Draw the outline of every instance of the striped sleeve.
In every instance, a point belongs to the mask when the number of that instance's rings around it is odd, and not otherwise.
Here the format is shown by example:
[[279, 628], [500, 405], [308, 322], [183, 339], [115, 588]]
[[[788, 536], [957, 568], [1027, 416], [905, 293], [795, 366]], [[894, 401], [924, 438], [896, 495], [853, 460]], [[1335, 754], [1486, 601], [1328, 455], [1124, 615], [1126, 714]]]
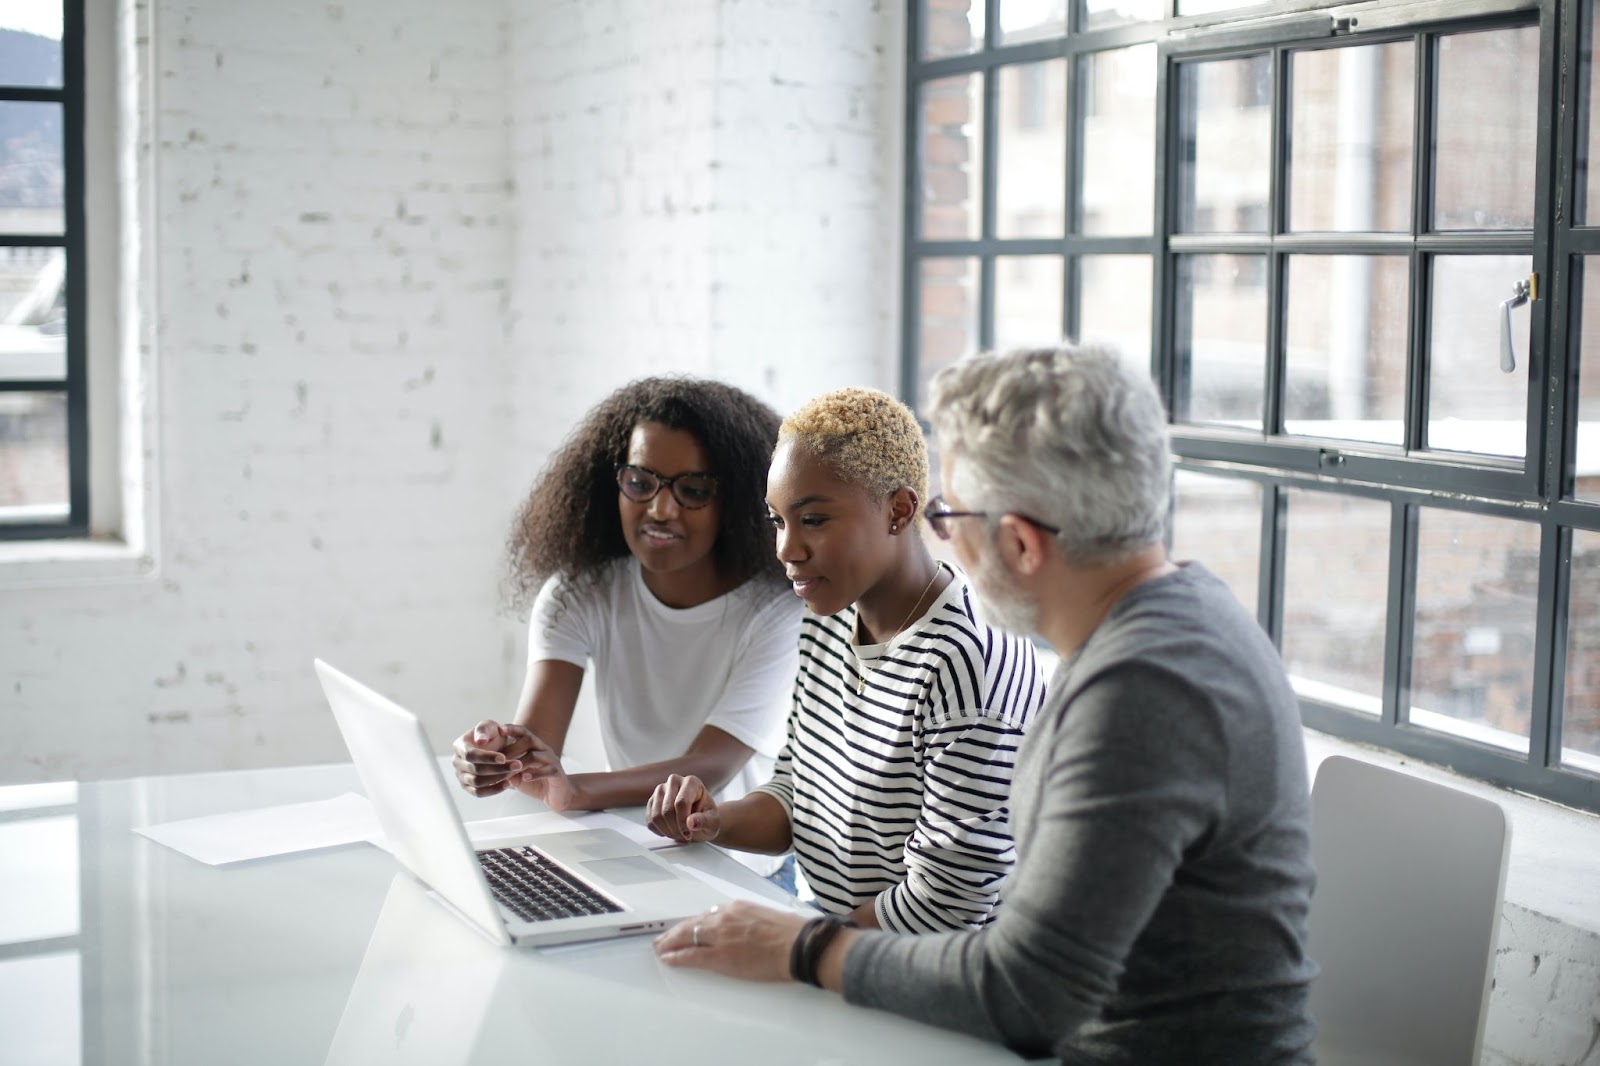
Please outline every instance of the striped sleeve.
[[897, 932], [932, 932], [980, 925], [988, 922], [998, 901], [1000, 885], [1014, 864], [1015, 854], [1006, 802], [1022, 731], [992, 718], [965, 717], [949, 720], [924, 735], [922, 806], [904, 849], [905, 879], [876, 897], [875, 911], [880, 927]]

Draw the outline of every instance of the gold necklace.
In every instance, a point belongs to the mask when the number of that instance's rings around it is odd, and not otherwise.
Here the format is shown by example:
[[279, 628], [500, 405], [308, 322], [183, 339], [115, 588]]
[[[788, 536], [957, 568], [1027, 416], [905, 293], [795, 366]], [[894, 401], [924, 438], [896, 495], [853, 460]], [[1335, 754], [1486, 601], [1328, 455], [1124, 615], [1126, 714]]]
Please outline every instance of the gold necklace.
[[[918, 599], [902, 621], [886, 638], [878, 643], [887, 644], [898, 635], [915, 615], [923, 600], [942, 572], [942, 568], [936, 562], [935, 573], [919, 595]], [[866, 665], [858, 659], [858, 673], [856, 685], [858, 695], [864, 692], [866, 670]], [[860, 616], [858, 607], [857, 621], [860, 625]]]

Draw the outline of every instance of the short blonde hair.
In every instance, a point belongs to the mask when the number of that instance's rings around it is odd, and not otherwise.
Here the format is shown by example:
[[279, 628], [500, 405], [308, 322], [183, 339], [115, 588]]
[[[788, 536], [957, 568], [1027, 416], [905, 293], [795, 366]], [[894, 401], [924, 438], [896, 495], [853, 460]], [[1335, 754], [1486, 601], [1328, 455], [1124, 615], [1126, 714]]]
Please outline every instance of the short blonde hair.
[[926, 499], [929, 470], [927, 448], [920, 424], [909, 407], [880, 390], [850, 386], [816, 397], [783, 421], [779, 433], [779, 445], [792, 442], [796, 448], [823, 461], [841, 481], [860, 486], [875, 498], [885, 498], [901, 487], [911, 488], [917, 494], [919, 519]]

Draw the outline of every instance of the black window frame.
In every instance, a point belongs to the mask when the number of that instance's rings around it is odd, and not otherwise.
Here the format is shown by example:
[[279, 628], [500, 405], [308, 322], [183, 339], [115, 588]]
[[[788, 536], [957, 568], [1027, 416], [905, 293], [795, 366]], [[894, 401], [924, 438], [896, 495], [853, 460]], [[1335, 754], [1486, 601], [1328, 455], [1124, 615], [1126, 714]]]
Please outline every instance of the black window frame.
[[56, 235], [0, 233], [0, 246], [61, 248], [65, 250], [66, 354], [64, 379], [0, 379], [0, 393], [35, 392], [64, 392], [66, 400], [68, 471], [68, 511], [61, 520], [6, 520], [0, 516], [0, 541], [7, 541], [88, 537], [90, 530], [90, 473], [88, 399], [87, 276], [85, 208], [86, 156], [84, 129], [85, 95], [84, 0], [61, 0], [63, 17], [61, 42], [62, 82], [60, 87], [17, 86], [0, 83], [0, 103], [21, 102], [61, 104], [62, 112], [64, 186], [63, 233]]
[[[1247, 252], [1266, 256], [1268, 313], [1263, 432], [1255, 435], [1190, 423], [1171, 424], [1176, 469], [1259, 482], [1263, 488], [1257, 612], [1260, 623], [1281, 647], [1287, 490], [1309, 488], [1383, 500], [1391, 507], [1382, 715], [1376, 718], [1302, 698], [1302, 720], [1312, 728], [1408, 754], [1497, 784], [1600, 812], [1600, 774], [1560, 764], [1573, 532], [1600, 531], [1600, 505], [1573, 499], [1578, 400], [1576, 351], [1582, 257], [1600, 254], [1600, 224], [1575, 226], [1573, 209], [1583, 194], [1577, 162], [1586, 133], [1586, 53], [1592, 0], [1440, 0], [1364, 6], [1298, 0], [1185, 17], [1167, 0], [1162, 19], [1079, 32], [1083, 4], [1071, 1], [1064, 36], [1001, 47], [1000, 0], [988, 0], [983, 40], [968, 54], [924, 59], [922, 0], [907, 0], [901, 390], [910, 403], [917, 399], [920, 265], [929, 258], [959, 257], [978, 261], [977, 347], [987, 351], [994, 342], [995, 259], [1001, 255], [1046, 254], [1063, 258], [1063, 335], [1079, 335], [1079, 256], [1118, 252], [1148, 255], [1152, 265], [1151, 370], [1170, 408], [1179, 387], [1175, 328], [1178, 257], [1191, 252]], [[1288, 233], [1285, 205], [1290, 80], [1282, 74], [1290, 53], [1408, 39], [1416, 41], [1414, 130], [1433, 130], [1434, 40], [1442, 34], [1534, 24], [1540, 27], [1536, 174], [1532, 231], [1432, 231], [1432, 142], [1419, 132], [1413, 148], [1412, 229], [1393, 236]], [[1440, 508], [1533, 523], [1540, 543], [1528, 755], [1408, 724], [1420, 509]], [[1064, 235], [1045, 239], [996, 240], [997, 71], [1011, 64], [1066, 57], [1071, 87], [1081, 86], [1086, 55], [1146, 42], [1156, 44], [1155, 199], [1150, 237], [1098, 237], [1078, 233], [1083, 115], [1076, 91], [1068, 99]], [[1290, 253], [1371, 253], [1402, 253], [1409, 261], [1405, 437], [1400, 448], [1283, 434], [1284, 274]], [[1433, 257], [1448, 253], [1528, 255], [1540, 284], [1530, 323], [1525, 449], [1521, 459], [1425, 451], [1429, 297]], [[1272, 62], [1272, 174], [1266, 234], [1194, 234], [1176, 232], [1180, 64], [1262, 54]], [[981, 232], [972, 240], [923, 240], [920, 233], [919, 92], [926, 81], [975, 72], [983, 77]]]

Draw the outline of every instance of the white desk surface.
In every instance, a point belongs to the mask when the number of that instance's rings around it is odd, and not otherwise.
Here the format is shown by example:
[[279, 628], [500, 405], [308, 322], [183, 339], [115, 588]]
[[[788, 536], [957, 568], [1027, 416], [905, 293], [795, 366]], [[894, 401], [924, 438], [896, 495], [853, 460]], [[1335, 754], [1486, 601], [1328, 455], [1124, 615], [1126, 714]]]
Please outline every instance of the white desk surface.
[[[845, 1003], [835, 995], [792, 984], [756, 985], [662, 966], [643, 937], [554, 952], [497, 948], [420, 891], [388, 855], [367, 844], [221, 867], [209, 867], [131, 832], [132, 827], [209, 814], [326, 798], [361, 788], [350, 765], [149, 778], [81, 784], [70, 817], [51, 821], [76, 836], [78, 930], [59, 929], [60, 909], [34, 935], [68, 954], [77, 949], [80, 996], [0, 995], [0, 1033], [57, 1034], [0, 1052], [0, 1061], [97, 1064], [360, 1063], [626, 1064], [649, 1063], [863, 1066], [1016, 1063], [1017, 1057], [994, 1045]], [[713, 848], [675, 849], [670, 857], [776, 897], [778, 891]], [[471, 819], [538, 809], [520, 794], [481, 801], [457, 792], [458, 806]], [[18, 884], [34, 859], [8, 848], [0, 835], [0, 883]], [[25, 943], [0, 946], [0, 988], [6, 966], [28, 961]]]

